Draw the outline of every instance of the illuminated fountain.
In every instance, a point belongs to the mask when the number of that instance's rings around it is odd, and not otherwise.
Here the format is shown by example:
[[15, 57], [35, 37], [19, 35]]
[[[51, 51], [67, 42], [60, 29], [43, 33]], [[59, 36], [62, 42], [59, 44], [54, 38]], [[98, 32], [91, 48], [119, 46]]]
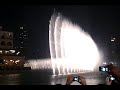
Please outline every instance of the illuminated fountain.
[[72, 23], [72, 22], [64, 17], [60, 14], [58, 13], [54, 13], [51, 17], [50, 23], [49, 26], [49, 43], [51, 59], [41, 60], [29, 60], [28, 63], [25, 64], [25, 66], [29, 66], [33, 69], [40, 69], [44, 70], [45, 69], [49, 69], [53, 70], [53, 74], [56, 75], [56, 74], [60, 75], [62, 74], [64, 75], [69, 74], [82, 72], [93, 71], [95, 67], [99, 62], [100, 61], [100, 57], [98, 49], [96, 45], [89, 34], [83, 31], [80, 26], [77, 25]]
[[51, 59], [53, 72], [54, 76], [56, 74], [67, 74], [76, 72], [87, 71], [93, 71], [100, 58], [99, 57], [99, 53], [96, 45], [89, 34], [83, 31], [78, 25], [74, 24], [69, 20], [64, 17], [59, 13], [54, 13], [51, 17], [49, 28], [49, 41], [50, 49]]
[[38, 70], [43, 69], [41, 70], [48, 69], [52, 69], [52, 64], [50, 59], [33, 59], [31, 60], [27, 60], [29, 61], [25, 63], [25, 67], [31, 67], [31, 69], [40, 69]]

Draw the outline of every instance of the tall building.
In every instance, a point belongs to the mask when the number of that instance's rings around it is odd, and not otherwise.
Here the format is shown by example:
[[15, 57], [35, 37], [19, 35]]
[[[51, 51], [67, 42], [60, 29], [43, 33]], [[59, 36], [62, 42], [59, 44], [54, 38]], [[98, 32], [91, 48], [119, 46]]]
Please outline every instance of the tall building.
[[2, 31], [2, 27], [0, 30], [0, 68], [3, 66], [8, 66], [6, 67], [13, 66], [24, 66], [24, 63], [25, 57], [20, 54], [22, 53], [18, 50], [14, 49], [13, 44], [13, 33], [11, 32], [6, 31]]
[[15, 37], [15, 48], [20, 50], [22, 54], [26, 55], [26, 49], [28, 45], [28, 33], [25, 27], [26, 26], [21, 26], [17, 29], [19, 30], [16, 30]]

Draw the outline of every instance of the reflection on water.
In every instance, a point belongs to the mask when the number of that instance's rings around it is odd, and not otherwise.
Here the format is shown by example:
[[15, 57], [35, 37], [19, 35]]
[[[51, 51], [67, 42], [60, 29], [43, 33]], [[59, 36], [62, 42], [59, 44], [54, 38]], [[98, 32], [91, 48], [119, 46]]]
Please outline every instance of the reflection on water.
[[[0, 75], [0, 85], [53, 85], [60, 84], [65, 85], [67, 78], [67, 76], [60, 76], [62, 75], [58, 76], [53, 76], [51, 72], [49, 71], [43, 71], [37, 70], [35, 71], [34, 69], [33, 71], [20, 73], [21, 74], [8, 74]], [[86, 79], [87, 86], [88, 85], [94, 85], [101, 84], [105, 83], [105, 77], [107, 77], [107, 74], [102, 74], [98, 72], [92, 72], [90, 73], [81, 73], [80, 75], [85, 77]]]
[[[105, 79], [109, 75], [105, 73], [100, 73], [100, 72], [90, 72], [90, 73], [82, 73], [82, 74], [78, 74], [86, 78], [86, 83], [87, 85], [98, 85], [98, 84], [105, 84]], [[62, 84], [62, 85], [65, 85], [66, 84], [67, 76], [54, 76], [54, 77], [52, 76], [52, 77], [50, 81], [51, 81], [51, 85]], [[54, 79], [53, 79], [54, 78]]]
[[5, 75], [0, 75], [0, 84], [3, 85], [19, 85], [19, 83], [20, 79], [19, 81], [20, 77], [19, 79], [20, 74], [3, 74]]

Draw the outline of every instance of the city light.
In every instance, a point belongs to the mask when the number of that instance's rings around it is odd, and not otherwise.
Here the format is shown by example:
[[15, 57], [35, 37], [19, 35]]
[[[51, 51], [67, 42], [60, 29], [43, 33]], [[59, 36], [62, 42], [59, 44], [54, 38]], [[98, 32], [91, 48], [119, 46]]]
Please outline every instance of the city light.
[[9, 35], [11, 35], [10, 32]]
[[13, 60], [10, 60], [10, 62], [13, 62]]
[[17, 55], [21, 52], [17, 52], [16, 55]]
[[114, 38], [113, 38], [114, 40], [116, 39]]
[[20, 60], [16, 60], [15, 62], [20, 62]]
[[115, 40], [111, 39], [112, 42], [115, 42], [113, 41]]
[[114, 42], [115, 40], [115, 38], [113, 38], [112, 37], [111, 42]]
[[10, 52], [15, 53], [15, 50], [9, 50]]
[[20, 63], [20, 60], [16, 60], [15, 62], [17, 65], [19, 61]]
[[23, 27], [20, 27], [20, 29], [23, 29]]
[[5, 53], [8, 53], [10, 51], [5, 51]]
[[0, 53], [2, 53], [2, 50], [0, 50]]

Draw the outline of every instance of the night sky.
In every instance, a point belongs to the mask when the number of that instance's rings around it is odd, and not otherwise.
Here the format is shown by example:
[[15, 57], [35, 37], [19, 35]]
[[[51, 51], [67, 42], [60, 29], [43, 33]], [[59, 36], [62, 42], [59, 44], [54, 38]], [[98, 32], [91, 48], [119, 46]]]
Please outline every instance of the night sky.
[[120, 27], [120, 7], [118, 6], [109, 6], [111, 5], [106, 6], [100, 5], [102, 6], [90, 5], [39, 5], [35, 6], [29, 5], [30, 6], [25, 5], [27, 6], [10, 6], [6, 7], [4, 6], [0, 7], [0, 24], [5, 26], [5, 30], [8, 31], [15, 32], [16, 29], [19, 29], [19, 25], [25, 25], [27, 30], [29, 34], [29, 44], [27, 52], [27, 57], [30, 58], [48, 58], [50, 57], [49, 48], [48, 34], [49, 28], [49, 21], [53, 12], [54, 8], [55, 8], [57, 12], [61, 12], [64, 16], [70, 19], [73, 23], [77, 23], [79, 25], [87, 32], [91, 35], [93, 39], [97, 44], [100, 48], [107, 48], [107, 46], [110, 40], [110, 36], [115, 34], [120, 35], [119, 33]]

